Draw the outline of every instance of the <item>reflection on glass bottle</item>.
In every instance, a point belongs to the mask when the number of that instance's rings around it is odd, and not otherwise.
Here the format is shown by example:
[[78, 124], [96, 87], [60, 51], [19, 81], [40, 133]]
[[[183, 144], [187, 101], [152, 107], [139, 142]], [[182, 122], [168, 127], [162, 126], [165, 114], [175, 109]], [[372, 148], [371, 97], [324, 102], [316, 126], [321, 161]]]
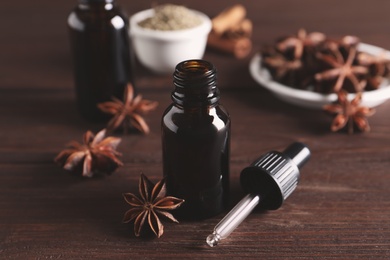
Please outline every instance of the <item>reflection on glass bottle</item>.
[[79, 0], [79, 4], [71, 13], [68, 18], [68, 25], [71, 43], [71, 48], [73, 56], [75, 84], [77, 103], [81, 114], [87, 119], [93, 121], [102, 121], [107, 120], [107, 116], [98, 110], [97, 105], [98, 103], [110, 100], [113, 95], [122, 99], [125, 86], [133, 80], [131, 74], [132, 70], [130, 54], [128, 31], [128, 20], [119, 7], [115, 4], [113, 0]]
[[229, 171], [230, 119], [228, 113], [219, 103], [219, 91], [216, 85], [216, 69], [211, 63], [201, 60], [190, 60], [178, 64], [174, 73], [174, 81], [175, 89], [172, 93], [173, 102], [165, 111], [162, 120], [163, 172], [167, 179], [167, 185], [168, 193], [174, 196], [185, 199], [185, 203], [178, 210], [179, 217], [197, 219], [201, 219], [213, 216], [221, 212], [227, 204], [229, 189]]

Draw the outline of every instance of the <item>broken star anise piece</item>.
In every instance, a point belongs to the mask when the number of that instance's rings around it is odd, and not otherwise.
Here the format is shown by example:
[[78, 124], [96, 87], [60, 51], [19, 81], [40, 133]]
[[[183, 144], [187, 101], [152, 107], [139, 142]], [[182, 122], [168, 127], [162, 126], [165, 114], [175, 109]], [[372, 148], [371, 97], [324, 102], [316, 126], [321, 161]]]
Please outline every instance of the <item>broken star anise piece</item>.
[[117, 129], [122, 126], [125, 132], [127, 132], [128, 128], [133, 127], [145, 134], [148, 134], [150, 130], [147, 124], [141, 115], [146, 113], [156, 108], [158, 104], [157, 102], [143, 99], [141, 95], [134, 96], [134, 87], [129, 83], [125, 89], [123, 102], [115, 97], [112, 98], [112, 101], [108, 101], [103, 103], [98, 103], [98, 108], [105, 113], [113, 115], [107, 126], [107, 130], [112, 131]]
[[90, 131], [86, 132], [83, 137], [83, 145], [73, 140], [68, 146], [68, 148], [60, 152], [55, 159], [55, 162], [59, 163], [64, 169], [82, 173], [82, 176], [87, 177], [91, 177], [96, 173], [101, 173], [110, 174], [117, 169], [118, 166], [122, 166], [124, 164], [116, 157], [121, 155], [116, 149], [121, 140], [120, 138], [112, 137], [105, 137], [106, 133], [105, 128], [95, 135]]
[[124, 224], [134, 220], [134, 230], [136, 237], [140, 236], [143, 227], [146, 221], [147, 221], [151, 229], [158, 238], [163, 234], [163, 226], [159, 218], [159, 215], [165, 217], [177, 223], [178, 222], [171, 213], [167, 212], [169, 210], [173, 210], [179, 207], [185, 200], [170, 196], [166, 196], [166, 188], [165, 179], [163, 179], [155, 185], [143, 174], [141, 174], [139, 185], [140, 198], [131, 193], [124, 193], [123, 196], [126, 202], [133, 207], [125, 213], [123, 220]]
[[328, 113], [336, 115], [331, 125], [331, 131], [335, 132], [347, 126], [348, 128], [348, 133], [352, 134], [355, 126], [360, 130], [364, 132], [369, 132], [370, 128], [366, 117], [373, 115], [375, 112], [375, 110], [371, 108], [360, 106], [362, 96], [362, 92], [357, 93], [355, 97], [350, 102], [348, 99], [348, 92], [342, 90], [337, 93], [338, 99], [336, 103], [327, 105], [322, 108]]

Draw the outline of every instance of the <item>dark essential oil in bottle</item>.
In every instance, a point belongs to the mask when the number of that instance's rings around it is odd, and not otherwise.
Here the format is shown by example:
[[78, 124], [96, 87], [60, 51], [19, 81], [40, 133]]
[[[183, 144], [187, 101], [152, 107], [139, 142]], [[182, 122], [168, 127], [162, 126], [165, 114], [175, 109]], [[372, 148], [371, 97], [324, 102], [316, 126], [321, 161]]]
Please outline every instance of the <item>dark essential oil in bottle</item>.
[[132, 66], [131, 61], [128, 31], [128, 18], [114, 2], [114, 0], [79, 0], [79, 4], [71, 13], [68, 18], [68, 26], [71, 43], [71, 48], [73, 56], [76, 97], [79, 110], [82, 116], [91, 121], [103, 122], [107, 120], [108, 116], [100, 111], [97, 107], [98, 103], [110, 100], [114, 96], [122, 100], [125, 87], [130, 82], [132, 82]]
[[189, 60], [179, 63], [176, 67], [173, 80], [175, 88], [171, 95], [173, 102], [165, 111], [162, 120], [163, 173], [167, 180], [167, 190], [170, 195], [185, 199], [185, 203], [175, 212], [179, 217], [187, 219], [204, 219], [218, 214], [227, 206], [229, 189], [229, 164], [230, 142], [230, 119], [228, 113], [219, 103], [219, 91], [216, 85], [216, 68], [210, 63], [203, 60]]

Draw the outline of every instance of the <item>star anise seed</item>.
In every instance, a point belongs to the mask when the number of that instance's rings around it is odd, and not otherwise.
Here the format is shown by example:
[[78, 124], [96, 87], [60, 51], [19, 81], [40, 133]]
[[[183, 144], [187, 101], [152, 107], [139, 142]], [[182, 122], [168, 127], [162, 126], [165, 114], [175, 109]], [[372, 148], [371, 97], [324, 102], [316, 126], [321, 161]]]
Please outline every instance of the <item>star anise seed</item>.
[[163, 226], [158, 216], [162, 216], [167, 218], [174, 222], [178, 223], [177, 219], [172, 214], [166, 211], [177, 209], [185, 200], [170, 196], [166, 196], [166, 189], [165, 178], [160, 181], [155, 185], [143, 174], [141, 174], [139, 185], [139, 190], [140, 198], [131, 193], [123, 193], [124, 200], [133, 207], [125, 213], [123, 220], [124, 224], [134, 220], [134, 230], [136, 237], [141, 236], [140, 235], [146, 219], [151, 229], [158, 238], [163, 235]]
[[134, 90], [133, 85], [129, 84], [125, 89], [123, 102], [113, 96], [112, 101], [110, 101], [98, 104], [98, 108], [105, 113], [113, 115], [107, 126], [107, 131], [113, 131], [117, 129], [122, 126], [125, 132], [127, 132], [128, 128], [133, 127], [145, 134], [148, 134], [150, 131], [148, 126], [141, 114], [145, 114], [150, 111], [156, 108], [158, 104], [158, 102], [142, 99], [141, 95], [134, 96]]
[[342, 89], [341, 91], [337, 93], [338, 99], [336, 103], [334, 104], [325, 105], [323, 109], [327, 112], [331, 114], [336, 115], [331, 125], [331, 131], [335, 132], [347, 126], [348, 128], [348, 133], [352, 134], [354, 130], [354, 123], [358, 129], [364, 132], [370, 131], [370, 126], [369, 126], [367, 118], [375, 113], [375, 109], [371, 108], [360, 106], [360, 104], [362, 97], [362, 92], [357, 93], [355, 97], [350, 102], [348, 99], [348, 93]]
[[104, 129], [95, 135], [90, 131], [86, 132], [83, 137], [83, 145], [75, 141], [70, 142], [67, 149], [63, 150], [56, 156], [55, 161], [61, 165], [65, 170], [81, 171], [83, 177], [92, 177], [96, 173], [104, 173], [109, 174], [115, 171], [118, 166], [122, 166], [124, 164], [116, 157], [122, 155], [115, 150], [121, 141], [121, 138], [111, 137], [106, 137], [106, 130]]

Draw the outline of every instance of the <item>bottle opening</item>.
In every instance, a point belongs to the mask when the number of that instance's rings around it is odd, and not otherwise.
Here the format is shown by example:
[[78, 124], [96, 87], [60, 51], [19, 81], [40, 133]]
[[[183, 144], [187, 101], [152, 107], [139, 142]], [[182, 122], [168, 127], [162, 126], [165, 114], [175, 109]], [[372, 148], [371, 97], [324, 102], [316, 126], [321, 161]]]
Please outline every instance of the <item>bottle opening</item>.
[[173, 75], [173, 81], [175, 89], [172, 93], [172, 98], [175, 103], [187, 106], [199, 106], [216, 104], [219, 99], [219, 91], [216, 85], [216, 69], [212, 63], [204, 60], [187, 60], [178, 64]]
[[189, 60], [178, 64], [175, 71], [181, 74], [189, 74], [186, 76], [204, 76], [205, 74], [209, 74], [216, 70], [215, 69], [214, 65], [207, 61], [201, 60]]
[[202, 88], [210, 86], [216, 86], [216, 70], [213, 64], [207, 61], [203, 60], [189, 60], [181, 62], [177, 65], [174, 74], [174, 83], [176, 87], [198, 87]]

